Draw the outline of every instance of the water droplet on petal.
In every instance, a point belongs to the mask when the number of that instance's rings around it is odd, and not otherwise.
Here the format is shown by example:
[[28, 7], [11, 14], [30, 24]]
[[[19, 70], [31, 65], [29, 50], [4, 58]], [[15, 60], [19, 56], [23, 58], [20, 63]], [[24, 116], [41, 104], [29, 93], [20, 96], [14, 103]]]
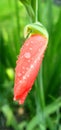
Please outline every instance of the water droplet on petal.
[[39, 53], [41, 50], [42, 49], [39, 49]]
[[36, 64], [36, 59], [35, 62]]
[[26, 79], [25, 75], [24, 77], [23, 75], [23, 79]]
[[30, 52], [26, 52], [24, 55], [26, 59], [27, 57], [27, 59], [31, 57], [31, 56]]
[[28, 46], [28, 44], [25, 45]]
[[20, 57], [23, 58], [23, 55]]
[[25, 69], [24, 65], [22, 68]]
[[40, 62], [40, 57], [38, 59]]
[[29, 49], [32, 50], [31, 46]]
[[20, 79], [19, 83], [23, 82], [21, 81]]
[[33, 68], [33, 65], [31, 65], [31, 68]]
[[33, 43], [33, 41], [30, 42]]

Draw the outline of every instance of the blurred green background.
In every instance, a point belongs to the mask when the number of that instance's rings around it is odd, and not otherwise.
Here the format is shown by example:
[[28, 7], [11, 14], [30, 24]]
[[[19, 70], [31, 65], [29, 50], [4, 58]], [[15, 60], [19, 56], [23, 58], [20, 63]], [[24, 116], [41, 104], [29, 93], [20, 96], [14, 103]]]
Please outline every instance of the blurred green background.
[[[24, 105], [18, 105], [18, 103], [13, 101], [13, 94], [14, 78], [16, 62], [18, 54], [19, 54], [20, 48], [22, 45], [25, 39], [24, 38], [23, 33], [25, 25], [26, 25], [31, 22], [31, 20], [28, 14], [26, 9], [28, 9], [18, 0], [0, 0], [0, 130], [25, 130], [26, 127], [27, 129], [28, 130], [40, 130], [39, 127], [35, 127], [37, 126], [38, 118], [34, 118], [35, 114], [36, 116], [37, 106], [36, 104], [37, 96], [35, 96], [35, 87], [33, 87], [26, 100]], [[40, 7], [38, 11], [38, 17], [39, 21], [43, 23], [47, 29], [49, 33], [49, 42], [45, 55], [43, 62], [43, 82], [45, 97], [46, 105], [48, 105], [54, 101], [54, 100], [59, 98], [60, 96], [61, 98], [61, 6], [56, 3], [52, 0], [40, 0]], [[31, 0], [30, 0], [32, 4], [33, 6], [33, 1]]]

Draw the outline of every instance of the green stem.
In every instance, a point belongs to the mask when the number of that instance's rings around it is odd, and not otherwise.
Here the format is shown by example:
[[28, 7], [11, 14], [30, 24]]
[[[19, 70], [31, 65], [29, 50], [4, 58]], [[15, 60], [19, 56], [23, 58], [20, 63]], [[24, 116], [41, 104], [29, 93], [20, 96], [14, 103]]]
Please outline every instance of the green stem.
[[38, 19], [40, 23], [42, 19], [42, 15], [41, 11], [42, 13], [42, 8], [41, 4], [42, 0], [38, 0], [38, 8], [39, 6], [38, 11]]
[[36, 5], [35, 16], [36, 16], [35, 19], [36, 23], [38, 20], [38, 0], [34, 0], [36, 1]]
[[[45, 105], [44, 92], [43, 87], [43, 83], [42, 70], [42, 65], [40, 70], [36, 81], [35, 84], [37, 96], [38, 101], [37, 99], [36, 103], [37, 101], [37, 112], [40, 112], [42, 116], [42, 119], [43, 129], [40, 123], [40, 129], [45, 130], [46, 129], [45, 124], [45, 119], [43, 111], [44, 112]], [[38, 5], [39, 0], [36, 0], [36, 6], [35, 15], [36, 13], [35, 21], [39, 20], [38, 19], [38, 7], [39, 3]]]
[[[36, 93], [37, 91], [39, 105], [41, 110], [43, 111], [45, 106], [45, 102], [44, 95], [43, 84], [42, 71], [42, 65], [41, 68], [39, 72], [37, 80], [35, 86], [36, 84]], [[35, 17], [35, 21], [39, 20], [38, 19], [38, 7], [39, 3], [38, 5], [39, 0], [36, 0], [36, 4], [34, 5], [36, 5], [35, 12], [36, 16]]]
[[[46, 122], [45, 122], [45, 114], [44, 114], [44, 108], [45, 108], [44, 91], [43, 91], [43, 80], [42, 80], [42, 65], [40, 69], [38, 76], [35, 83], [35, 87], [36, 87], [36, 95], [37, 95], [37, 98], [36, 98], [36, 105], [37, 105], [37, 114], [39, 114], [39, 111], [41, 113], [41, 116], [42, 116], [42, 125], [40, 124], [40, 129], [45, 130], [46, 129], [46, 125], [45, 124]], [[43, 127], [42, 127], [43, 126]]]
[[43, 87], [43, 82], [42, 69], [42, 64], [41, 66], [38, 77], [38, 82], [40, 86], [40, 94], [41, 104], [42, 110], [44, 110], [45, 104], [44, 92]]
[[45, 107], [45, 103], [44, 96], [43, 86], [42, 75], [42, 66], [41, 66], [38, 76], [35, 82], [35, 84], [37, 95], [37, 109], [39, 110], [36, 110], [40, 112], [41, 111], [42, 113]]

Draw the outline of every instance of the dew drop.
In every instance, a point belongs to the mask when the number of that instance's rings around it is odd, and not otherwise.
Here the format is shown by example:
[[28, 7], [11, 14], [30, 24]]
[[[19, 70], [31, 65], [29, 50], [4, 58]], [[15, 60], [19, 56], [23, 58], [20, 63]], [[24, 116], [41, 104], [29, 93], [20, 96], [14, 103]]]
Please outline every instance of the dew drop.
[[32, 50], [31, 46], [29, 49]]
[[41, 50], [42, 49], [39, 49], [39, 53]]
[[33, 65], [31, 65], [31, 68], [33, 68]]
[[28, 44], [25, 45], [28, 46]]
[[23, 75], [23, 79], [26, 79], [25, 75], [24, 77]]
[[33, 43], [33, 41], [30, 42]]
[[27, 59], [31, 57], [31, 56], [30, 52], [26, 52], [24, 55], [26, 59], [27, 57]]
[[23, 82], [21, 81], [20, 79], [19, 83]]
[[23, 68], [22, 66], [23, 70], [25, 69], [24, 65]]
[[36, 64], [36, 59], [35, 62]]
[[21, 57], [22, 60], [23, 56], [23, 54]]
[[38, 59], [40, 62], [40, 57]]

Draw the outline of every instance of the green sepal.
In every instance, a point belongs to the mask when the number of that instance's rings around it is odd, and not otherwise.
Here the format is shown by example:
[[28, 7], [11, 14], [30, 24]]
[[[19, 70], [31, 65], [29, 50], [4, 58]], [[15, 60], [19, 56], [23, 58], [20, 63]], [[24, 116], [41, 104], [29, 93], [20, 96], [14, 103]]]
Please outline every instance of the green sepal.
[[40, 34], [44, 35], [48, 40], [48, 33], [46, 29], [40, 22], [35, 22], [37, 23], [32, 23], [25, 26], [24, 32], [24, 36], [25, 38], [30, 35], [35, 34]]

